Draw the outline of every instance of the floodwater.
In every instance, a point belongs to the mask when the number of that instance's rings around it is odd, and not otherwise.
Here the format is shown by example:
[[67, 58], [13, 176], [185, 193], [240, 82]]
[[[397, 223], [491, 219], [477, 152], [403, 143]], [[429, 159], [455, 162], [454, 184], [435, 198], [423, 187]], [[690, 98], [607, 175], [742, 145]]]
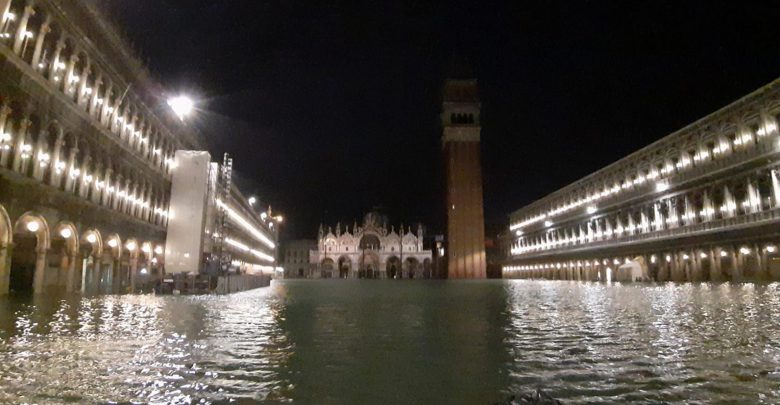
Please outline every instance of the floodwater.
[[276, 280], [271, 287], [227, 296], [118, 296], [54, 298], [11, 297], [0, 300], [0, 403], [120, 402], [157, 403], [243, 403], [366, 404], [490, 404], [539, 387], [567, 403], [780, 403], [780, 284], [608, 284], [559, 281], [494, 280], [473, 282], [401, 280]]

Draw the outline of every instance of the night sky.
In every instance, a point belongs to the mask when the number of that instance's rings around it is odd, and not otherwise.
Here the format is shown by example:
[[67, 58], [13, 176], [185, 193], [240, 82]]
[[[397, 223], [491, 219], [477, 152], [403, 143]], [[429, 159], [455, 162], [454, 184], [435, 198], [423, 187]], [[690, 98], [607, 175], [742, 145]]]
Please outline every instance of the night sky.
[[479, 82], [483, 104], [482, 141], [486, 222], [491, 234], [507, 224], [507, 214], [723, 106], [780, 76], [780, 9], [775, 2], [629, 2], [618, 1], [516, 2], [333, 1], [189, 0], [107, 0], [114, 15], [160, 82], [168, 89], [196, 94], [200, 101], [197, 123], [208, 138], [213, 157], [229, 151], [249, 190], [287, 216], [286, 237], [316, 237], [317, 224], [356, 219], [374, 206], [382, 206], [393, 223], [421, 221], [432, 231], [444, 232], [444, 222], [439, 110], [441, 86], [454, 52], [469, 59]]

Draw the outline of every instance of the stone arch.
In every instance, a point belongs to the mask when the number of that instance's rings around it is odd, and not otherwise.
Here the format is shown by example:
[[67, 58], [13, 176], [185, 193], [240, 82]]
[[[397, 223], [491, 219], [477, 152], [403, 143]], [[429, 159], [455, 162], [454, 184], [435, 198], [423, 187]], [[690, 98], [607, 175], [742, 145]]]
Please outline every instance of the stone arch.
[[379, 278], [379, 267], [380, 262], [377, 254], [373, 252], [364, 252], [361, 256], [359, 265], [358, 276], [360, 278]]
[[50, 230], [46, 219], [41, 215], [32, 211], [28, 211], [19, 217], [14, 226], [14, 244], [11, 263], [11, 270], [9, 274], [9, 289], [19, 292], [43, 293], [46, 268], [46, 255], [50, 245]]
[[101, 235], [98, 229], [90, 229], [85, 232], [81, 235], [80, 245], [82, 250], [87, 248], [90, 249], [82, 254], [84, 254], [98, 258], [102, 256], [103, 250], [103, 243]]
[[401, 269], [402, 267], [400, 259], [396, 256], [390, 256], [386, 261], [386, 273], [388, 278], [393, 279], [401, 277]]
[[9, 250], [13, 242], [13, 226], [5, 208], [0, 203], [0, 295], [4, 295], [8, 293], [9, 287], [9, 270], [10, 263], [8, 259]]
[[378, 234], [371, 232], [366, 232], [361, 238], [359, 244], [359, 250], [379, 250], [381, 247], [381, 240]]
[[419, 276], [419, 261], [414, 257], [407, 257], [404, 261], [403, 265], [405, 278], [414, 278]]
[[69, 254], [77, 254], [79, 250], [79, 239], [77, 230], [74, 224], [69, 221], [60, 221], [54, 229], [54, 231], [51, 236], [52, 243], [53, 242], [60, 239], [64, 240], [66, 249]]
[[321, 271], [320, 278], [331, 278], [333, 274], [332, 274], [335, 269], [335, 263], [332, 258], [325, 257], [320, 263], [320, 273]]
[[350, 258], [346, 255], [342, 255], [338, 260], [337, 265], [338, 263], [339, 278], [350, 278], [352, 267], [352, 262]]
[[122, 254], [122, 242], [121, 238], [118, 234], [112, 233], [107, 236], [105, 244], [108, 249], [103, 253], [108, 253], [112, 257], [116, 259], [121, 258]]
[[55, 269], [56, 281], [57, 285], [64, 285], [67, 292], [73, 292], [77, 286], [76, 272], [79, 250], [79, 237], [76, 227], [69, 221], [61, 221], [53, 230], [51, 237], [51, 246], [48, 257], [49, 265], [49, 269]]

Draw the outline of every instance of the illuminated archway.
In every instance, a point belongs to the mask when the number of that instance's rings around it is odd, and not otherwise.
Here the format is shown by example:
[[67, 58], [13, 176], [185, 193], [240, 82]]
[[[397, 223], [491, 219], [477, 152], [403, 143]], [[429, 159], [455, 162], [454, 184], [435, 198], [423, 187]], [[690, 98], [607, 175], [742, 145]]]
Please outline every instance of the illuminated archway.
[[46, 273], [46, 254], [50, 245], [50, 232], [48, 224], [44, 217], [37, 213], [31, 211], [24, 214], [15, 222], [13, 236], [14, 244], [11, 263], [9, 289], [18, 292], [28, 292], [43, 293]]
[[49, 254], [49, 261], [59, 258], [59, 270], [56, 272], [58, 285], [64, 285], [66, 292], [73, 292], [76, 285], [76, 263], [79, 250], [79, 238], [76, 228], [73, 223], [66, 221], [62, 221], [55, 227], [51, 237], [51, 248]]
[[9, 272], [10, 266], [9, 253], [13, 240], [13, 229], [12, 224], [5, 208], [0, 204], [0, 295], [4, 295], [8, 293], [9, 287]]
[[97, 229], [90, 229], [82, 234], [80, 242], [80, 254], [81, 258], [80, 271], [81, 276], [80, 289], [81, 293], [93, 292], [97, 291], [100, 274], [100, 265], [103, 254], [103, 242], [101, 234]]

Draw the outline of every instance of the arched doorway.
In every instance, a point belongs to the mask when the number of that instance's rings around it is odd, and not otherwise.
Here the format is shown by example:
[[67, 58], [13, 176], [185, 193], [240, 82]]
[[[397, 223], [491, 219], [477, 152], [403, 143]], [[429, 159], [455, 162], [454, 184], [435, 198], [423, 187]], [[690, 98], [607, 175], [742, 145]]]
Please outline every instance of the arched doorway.
[[138, 273], [139, 252], [141, 247], [138, 241], [133, 238], [129, 238], [123, 246], [123, 251], [120, 269], [122, 276], [119, 290], [121, 293], [128, 292], [134, 292], [135, 290]]
[[14, 227], [13, 240], [14, 242], [9, 280], [9, 290], [18, 293], [42, 293], [44, 289], [46, 266], [46, 253], [49, 247], [50, 236], [48, 224], [42, 216], [32, 212], [28, 212], [22, 215], [17, 221]]
[[118, 234], [109, 234], [106, 243], [107, 249], [104, 249], [102, 257], [98, 264], [98, 269], [95, 273], [96, 279], [92, 282], [96, 287], [96, 291], [100, 293], [110, 293], [119, 291], [117, 284], [121, 258], [122, 258], [122, 241]]
[[76, 276], [76, 263], [79, 250], [79, 241], [78, 234], [75, 227], [71, 222], [63, 221], [56, 226], [51, 236], [51, 245], [48, 257], [49, 265], [49, 269], [56, 269], [51, 275], [56, 275], [54, 283], [59, 287], [63, 287], [66, 292], [73, 292], [77, 283]]
[[350, 258], [346, 256], [343, 256], [338, 259], [339, 278], [349, 278], [352, 266]]
[[331, 278], [333, 274], [335, 268], [335, 264], [332, 258], [326, 258], [321, 261], [320, 267], [320, 278]]
[[387, 259], [386, 266], [387, 277], [390, 279], [400, 278], [401, 264], [400, 260], [397, 256], [393, 256]]
[[380, 277], [379, 264], [379, 260], [377, 255], [373, 252], [366, 252], [364, 251], [361, 256], [361, 260], [360, 267], [358, 275], [359, 278], [364, 278], [371, 279]]
[[0, 204], [0, 295], [4, 295], [8, 293], [9, 289], [9, 281], [10, 259], [9, 254], [13, 240], [13, 228], [9, 217], [4, 207]]
[[419, 263], [417, 259], [412, 257], [410, 257], [404, 260], [404, 272], [407, 278], [412, 279], [419, 275], [417, 273], [418, 271]]
[[361, 251], [370, 250], [378, 250], [381, 248], [381, 244], [378, 235], [371, 233], [369, 233], [364, 235], [361, 239], [359, 244], [359, 248]]
[[94, 293], [98, 292], [97, 280], [99, 280], [100, 264], [100, 260], [103, 254], [103, 247], [101, 233], [97, 229], [92, 229], [87, 231], [82, 235], [79, 247], [81, 260], [79, 268], [80, 278], [80, 286], [79, 290], [83, 293]]
[[431, 279], [432, 277], [432, 272], [431, 259], [427, 258], [423, 260], [423, 278], [427, 279]]

